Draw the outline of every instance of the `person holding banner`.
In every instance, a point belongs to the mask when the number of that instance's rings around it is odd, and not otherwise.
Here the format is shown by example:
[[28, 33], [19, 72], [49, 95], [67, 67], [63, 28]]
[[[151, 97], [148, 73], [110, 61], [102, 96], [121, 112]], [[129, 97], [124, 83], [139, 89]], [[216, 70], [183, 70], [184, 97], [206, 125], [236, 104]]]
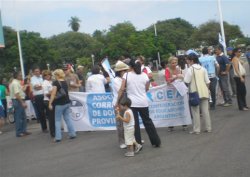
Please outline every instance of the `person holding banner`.
[[[133, 59], [130, 61], [131, 71], [123, 75], [123, 80], [121, 89], [125, 91], [125, 84], [126, 86], [126, 90], [128, 98], [130, 98], [132, 102], [131, 108], [133, 112], [135, 121], [135, 135], [136, 141], [140, 144], [142, 144], [141, 139], [140, 127], [139, 122], [139, 114], [141, 115], [142, 121], [150, 140], [151, 144], [155, 147], [160, 147], [161, 143], [160, 137], [159, 137], [155, 127], [154, 124], [149, 116], [149, 104], [148, 102], [146, 93], [149, 88], [149, 84], [150, 84], [148, 76], [143, 72], [141, 70], [141, 66], [140, 62], [136, 62]], [[119, 94], [119, 98], [118, 99], [120, 98], [121, 94]], [[126, 84], [125, 82], [126, 78], [127, 80]]]
[[[116, 76], [113, 81], [113, 92], [112, 90], [113, 96], [113, 105], [115, 109], [120, 107], [120, 101], [121, 99], [118, 100], [118, 92], [119, 92], [123, 91], [120, 89], [122, 84], [123, 79], [122, 77], [124, 74], [129, 68], [130, 67], [121, 61], [118, 61], [116, 64], [114, 69], [115, 71]], [[120, 146], [121, 150], [122, 149], [127, 147], [124, 140], [124, 131], [123, 124], [122, 120], [118, 119], [116, 121], [116, 126], [118, 135], [118, 139]], [[122, 117], [123, 113], [124, 112], [120, 111], [121, 114], [120, 114]], [[117, 113], [118, 115], [118, 112]]]
[[[49, 102], [49, 109], [53, 111], [53, 107], [52, 104], [54, 105], [55, 111], [55, 140], [54, 140], [56, 143], [61, 141], [62, 137], [61, 132], [61, 123], [62, 115], [67, 126], [69, 138], [72, 139], [76, 138], [76, 133], [70, 117], [70, 101], [68, 93], [68, 87], [67, 83], [64, 78], [65, 78], [65, 75], [62, 69], [58, 69], [54, 71], [54, 75], [56, 80], [52, 83], [53, 86]], [[63, 90], [65, 91], [60, 91]]]
[[91, 72], [92, 70], [92, 75], [88, 77], [87, 81], [86, 82], [86, 92], [95, 93], [105, 93], [105, 84], [106, 84], [110, 81], [109, 78], [105, 78], [101, 73], [100, 75], [100, 67], [98, 65], [94, 65], [96, 66], [93, 66]]
[[188, 84], [189, 84], [189, 92], [192, 92], [197, 91], [199, 96], [200, 101], [199, 105], [195, 106], [190, 105], [193, 118], [193, 131], [190, 132], [190, 134], [196, 134], [196, 135], [200, 134], [201, 130], [200, 119], [201, 119], [200, 114], [200, 110], [201, 108], [202, 117], [204, 118], [205, 122], [205, 128], [206, 126], [205, 132], [210, 132], [212, 131], [211, 122], [209, 111], [209, 84], [210, 82], [206, 69], [199, 64], [199, 60], [197, 55], [194, 53], [190, 53], [187, 57], [187, 61], [190, 65], [184, 78], [184, 82]]
[[[168, 63], [169, 63], [167, 68], [165, 70], [165, 79], [168, 84], [170, 84], [174, 82], [176, 80], [181, 80], [183, 83], [182, 79], [183, 81], [183, 74], [181, 73], [181, 69], [178, 65], [178, 58], [173, 56], [168, 59]], [[168, 131], [170, 132], [174, 131], [174, 127], [173, 126], [169, 126], [171, 127], [168, 127]], [[183, 125], [183, 131], [186, 131], [187, 129], [187, 125]]]

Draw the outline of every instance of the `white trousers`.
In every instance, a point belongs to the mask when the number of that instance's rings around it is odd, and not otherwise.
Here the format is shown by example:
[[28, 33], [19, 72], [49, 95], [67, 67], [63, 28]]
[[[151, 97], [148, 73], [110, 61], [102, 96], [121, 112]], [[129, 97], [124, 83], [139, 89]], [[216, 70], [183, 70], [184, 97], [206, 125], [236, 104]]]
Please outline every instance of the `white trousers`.
[[201, 132], [201, 120], [200, 109], [201, 111], [203, 119], [204, 117], [205, 125], [205, 130], [210, 131], [212, 130], [211, 123], [211, 121], [209, 111], [209, 103], [208, 99], [201, 99], [200, 104], [197, 106], [191, 106], [191, 113], [193, 117], [193, 131], [196, 132]]

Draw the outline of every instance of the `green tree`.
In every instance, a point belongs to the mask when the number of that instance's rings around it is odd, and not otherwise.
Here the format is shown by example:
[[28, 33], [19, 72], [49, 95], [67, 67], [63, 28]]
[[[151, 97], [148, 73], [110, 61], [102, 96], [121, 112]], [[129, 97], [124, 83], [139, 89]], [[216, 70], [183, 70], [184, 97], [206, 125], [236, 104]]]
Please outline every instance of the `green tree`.
[[[218, 43], [218, 35], [220, 32], [220, 26], [219, 22], [213, 21], [209, 21], [199, 26], [197, 30], [192, 35], [189, 43], [192, 44], [193, 47], [198, 47], [201, 45], [211, 46], [212, 45], [217, 45]], [[230, 40], [244, 37], [238, 25], [232, 25], [226, 22], [224, 22], [224, 28], [225, 32], [226, 44], [228, 45]]]
[[[188, 48], [188, 44], [187, 41], [195, 30], [195, 27], [191, 24], [185, 20], [180, 18], [174, 18], [176, 19], [171, 19], [162, 21], [158, 21], [156, 24], [157, 30], [158, 39], [168, 41], [169, 44], [172, 44], [171, 49], [173, 46], [174, 45], [177, 50], [182, 49], [186, 49]], [[147, 30], [154, 34], [154, 27], [152, 24]]]
[[[27, 73], [31, 69], [34, 64], [41, 66], [41, 68], [46, 68], [46, 64], [49, 63], [53, 63], [54, 57], [53, 52], [50, 48], [49, 50], [49, 45], [47, 39], [40, 37], [39, 33], [23, 31], [20, 31], [20, 35], [22, 51], [25, 73]], [[2, 72], [9, 73], [7, 72], [12, 72], [14, 67], [19, 68], [20, 68], [19, 52], [17, 40], [17, 35], [16, 31], [9, 27], [4, 27], [4, 34], [6, 45], [6, 47], [0, 50], [0, 59], [2, 68]]]
[[100, 45], [101, 44], [89, 35], [84, 33], [67, 32], [54, 36], [53, 36], [49, 39], [50, 47], [50, 48], [54, 50], [58, 57], [57, 59], [57, 63], [69, 62], [75, 64], [77, 59], [77, 58], [84, 57], [90, 57], [92, 53], [93, 54], [94, 54], [99, 51]]
[[69, 27], [71, 27], [71, 29], [75, 32], [77, 32], [78, 31], [80, 27], [80, 23], [81, 21], [78, 17], [74, 16], [73, 18], [72, 16], [68, 22], [69, 23]]

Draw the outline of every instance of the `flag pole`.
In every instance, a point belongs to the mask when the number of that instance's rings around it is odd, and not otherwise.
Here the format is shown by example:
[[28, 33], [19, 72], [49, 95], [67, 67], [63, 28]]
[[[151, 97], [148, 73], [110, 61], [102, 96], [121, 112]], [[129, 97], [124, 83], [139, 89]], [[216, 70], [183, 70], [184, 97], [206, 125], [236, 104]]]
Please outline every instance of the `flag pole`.
[[223, 20], [222, 11], [221, 4], [221, 0], [216, 1], [218, 2], [218, 6], [220, 21], [220, 26], [221, 30], [222, 38], [225, 44], [224, 49], [224, 54], [227, 55], [226, 46], [226, 42], [224, 28]]
[[[161, 58], [160, 57], [159, 49], [157, 50], [158, 64], [159, 64], [159, 66], [161, 65]], [[156, 24], [154, 23], [154, 32], [155, 32], [155, 37], [157, 42], [159, 40], [157, 39], [157, 28], [156, 28]], [[157, 45], [157, 48], [158, 48], [158, 45]], [[159, 67], [158, 68], [159, 69]], [[158, 43], [157, 43], [158, 44]]]
[[[23, 60], [22, 51], [21, 42], [19, 30], [19, 25], [17, 17], [17, 10], [14, 11], [16, 12], [15, 16], [16, 14], [16, 21], [17, 35], [18, 46], [19, 52], [19, 56], [21, 71], [23, 80], [25, 77], [24, 67]], [[16, 2], [15, 4], [15, 8], [16, 10]]]

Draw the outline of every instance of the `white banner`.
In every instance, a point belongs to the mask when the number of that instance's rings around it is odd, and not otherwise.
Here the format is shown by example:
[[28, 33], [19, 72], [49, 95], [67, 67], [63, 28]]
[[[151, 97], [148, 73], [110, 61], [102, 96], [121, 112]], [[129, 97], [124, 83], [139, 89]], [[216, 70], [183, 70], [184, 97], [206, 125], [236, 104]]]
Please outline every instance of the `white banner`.
[[[71, 106], [71, 115], [76, 132], [77, 131], [108, 130], [115, 130], [116, 126], [115, 122], [116, 122], [114, 111], [112, 104], [113, 97], [111, 93], [97, 94], [93, 94], [81, 92], [72, 92], [69, 94], [72, 101]], [[187, 95], [181, 96], [173, 86], [161, 85], [162, 86], [155, 87], [151, 89], [147, 92], [147, 96], [150, 104], [149, 108], [150, 116], [154, 123], [156, 127], [163, 127], [184, 125], [188, 125], [192, 123], [189, 108]]]

